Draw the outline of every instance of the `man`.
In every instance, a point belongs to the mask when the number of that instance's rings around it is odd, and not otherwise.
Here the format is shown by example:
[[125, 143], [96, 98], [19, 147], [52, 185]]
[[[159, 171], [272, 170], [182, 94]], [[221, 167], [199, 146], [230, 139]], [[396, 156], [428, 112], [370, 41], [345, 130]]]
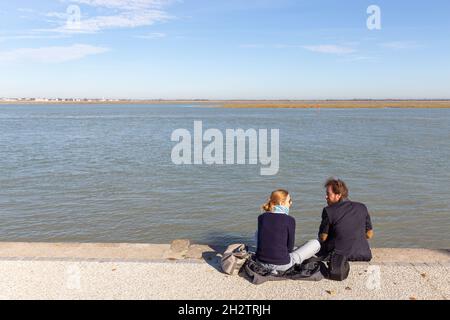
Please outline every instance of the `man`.
[[322, 248], [318, 255], [323, 256], [327, 256], [334, 251], [339, 254], [347, 256], [349, 261], [370, 261], [372, 256], [368, 241], [374, 236], [371, 219], [366, 206], [364, 204], [351, 201], [348, 198], [348, 189], [345, 183], [341, 180], [332, 178], [325, 183], [326, 193], [326, 198], [328, 206], [323, 209], [322, 220], [319, 231], [319, 239], [322, 245]]

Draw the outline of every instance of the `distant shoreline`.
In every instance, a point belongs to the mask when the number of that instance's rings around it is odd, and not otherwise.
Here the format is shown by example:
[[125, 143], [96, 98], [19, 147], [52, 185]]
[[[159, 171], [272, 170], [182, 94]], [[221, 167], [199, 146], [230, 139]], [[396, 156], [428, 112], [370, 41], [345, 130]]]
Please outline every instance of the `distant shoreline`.
[[450, 100], [120, 100], [102, 101], [98, 100], [80, 101], [44, 101], [20, 100], [18, 101], [0, 101], [0, 105], [100, 105], [119, 104], [142, 105], [175, 104], [189, 104], [223, 108], [242, 109], [265, 109], [274, 108], [305, 109], [332, 109], [336, 108], [341, 109], [369, 108], [373, 109], [388, 108], [412, 108], [435, 109], [450, 109]]
[[19, 101], [0, 101], [0, 105], [99, 105], [122, 104], [137, 104], [144, 105], [173, 104], [210, 104], [212, 103], [217, 104], [220, 102], [214, 101], [192, 100], [109, 100], [103, 101], [99, 100], [79, 101], [56, 101], [52, 100], [48, 101], [17, 100]]
[[401, 108], [408, 109], [412, 108], [435, 109], [446, 109], [450, 108], [450, 100], [327, 100], [325, 101], [295, 101], [251, 102], [238, 102], [240, 103], [230, 102], [224, 103], [221, 107], [225, 108], [244, 109], [257, 109], [278, 108], [301, 109], [321, 109], [354, 109], [367, 108], [372, 109], [395, 108]]

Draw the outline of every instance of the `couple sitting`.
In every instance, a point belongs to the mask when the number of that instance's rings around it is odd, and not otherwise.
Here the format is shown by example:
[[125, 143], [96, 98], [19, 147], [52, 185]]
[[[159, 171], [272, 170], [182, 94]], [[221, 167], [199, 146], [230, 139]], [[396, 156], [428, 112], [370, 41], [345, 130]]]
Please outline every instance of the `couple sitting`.
[[294, 249], [296, 220], [288, 214], [293, 201], [286, 190], [278, 190], [273, 192], [269, 200], [262, 208], [264, 212], [258, 218], [257, 243], [256, 260], [265, 267], [274, 271], [286, 271], [296, 264], [300, 264], [315, 255], [325, 259], [333, 252], [346, 256], [349, 261], [370, 261], [372, 256], [368, 241], [373, 237], [373, 229], [366, 205], [348, 200], [348, 189], [343, 181], [336, 179], [330, 179], [325, 183], [327, 206], [323, 211], [318, 240], [311, 240], [301, 247]]

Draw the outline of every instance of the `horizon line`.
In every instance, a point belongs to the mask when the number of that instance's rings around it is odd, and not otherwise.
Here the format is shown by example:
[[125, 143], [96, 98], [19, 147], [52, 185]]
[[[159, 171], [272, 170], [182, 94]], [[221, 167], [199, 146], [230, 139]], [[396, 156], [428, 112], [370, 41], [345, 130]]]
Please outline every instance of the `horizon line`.
[[351, 101], [450, 101], [450, 98], [335, 98], [313, 99], [288, 99], [284, 98], [278, 99], [243, 99], [239, 98], [225, 99], [192, 98], [179, 98], [175, 99], [165, 98], [87, 98], [71, 97], [67, 98], [59, 97], [0, 97], [0, 101], [6, 102], [11, 101], [49, 102], [58, 102], [71, 101], [76, 102], [97, 101], [101, 102], [116, 101], [186, 101], [204, 101], [209, 102], [220, 101], [218, 102], [231, 101], [258, 102], [262, 101], [273, 102], [291, 102], [330, 101], [344, 101], [342, 102]]

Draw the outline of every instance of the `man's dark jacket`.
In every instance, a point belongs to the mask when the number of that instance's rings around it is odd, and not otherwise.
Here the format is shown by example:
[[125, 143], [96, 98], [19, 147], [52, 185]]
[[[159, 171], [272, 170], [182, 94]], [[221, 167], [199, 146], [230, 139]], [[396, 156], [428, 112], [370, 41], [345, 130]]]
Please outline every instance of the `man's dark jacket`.
[[366, 206], [364, 204], [348, 200], [344, 200], [340, 202], [327, 207], [323, 209], [322, 220], [319, 231], [319, 236], [324, 233], [329, 235], [327, 239], [322, 245], [319, 255], [323, 256], [327, 255], [335, 250], [339, 254], [347, 256], [349, 261], [369, 261], [373, 258], [366, 235], [367, 231], [372, 230], [372, 226], [371, 219]]

